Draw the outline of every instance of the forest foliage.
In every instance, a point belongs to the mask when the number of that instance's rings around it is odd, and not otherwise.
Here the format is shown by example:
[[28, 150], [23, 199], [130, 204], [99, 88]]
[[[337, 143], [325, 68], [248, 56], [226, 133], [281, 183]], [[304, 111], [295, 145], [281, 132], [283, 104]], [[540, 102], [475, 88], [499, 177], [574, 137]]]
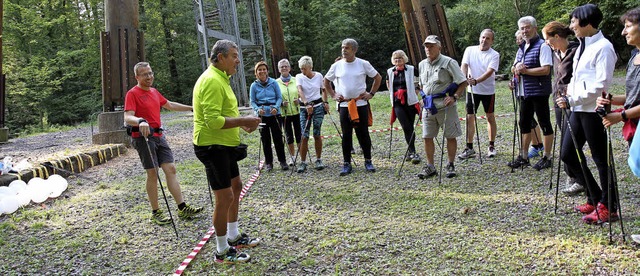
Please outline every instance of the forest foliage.
[[[53, 125], [70, 125], [91, 120], [101, 111], [100, 34], [104, 29], [104, 0], [5, 0], [4, 5], [3, 54], [3, 70], [7, 77], [6, 124], [14, 135], [45, 129]], [[397, 49], [406, 49], [403, 24], [397, 1], [376, 0], [280, 0], [279, 4], [286, 46], [294, 69], [293, 74], [297, 73], [297, 60], [305, 54], [314, 58], [314, 70], [325, 73], [340, 53], [340, 41], [347, 37], [355, 38], [360, 44], [358, 56], [367, 60], [384, 76], [386, 68], [390, 67], [390, 53]], [[195, 25], [193, 1], [173, 0], [140, 0], [140, 28], [144, 32], [146, 56], [156, 74], [155, 85], [168, 99], [186, 103], [191, 102], [191, 88], [202, 71]], [[501, 72], [505, 73], [515, 54], [514, 37], [518, 17], [532, 15], [537, 18], [540, 29], [547, 21], [558, 20], [568, 24], [570, 10], [589, 1], [581, 0], [442, 0], [455, 44], [459, 61], [466, 46], [477, 45], [480, 30], [491, 27], [496, 33], [494, 48], [501, 53]], [[622, 27], [618, 18], [629, 9], [640, 5], [638, 0], [604, 0], [596, 1], [606, 16], [601, 28], [613, 42], [620, 56], [618, 64], [625, 64], [631, 49], [620, 35]], [[262, 9], [263, 26], [268, 57], [270, 46], [266, 18]]]

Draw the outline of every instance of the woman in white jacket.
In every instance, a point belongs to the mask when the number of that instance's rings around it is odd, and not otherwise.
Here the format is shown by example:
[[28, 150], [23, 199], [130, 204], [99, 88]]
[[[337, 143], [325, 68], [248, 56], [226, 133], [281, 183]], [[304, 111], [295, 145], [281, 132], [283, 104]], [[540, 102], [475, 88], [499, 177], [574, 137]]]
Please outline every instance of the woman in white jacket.
[[[569, 117], [569, 124], [563, 136], [561, 157], [570, 171], [576, 176], [578, 183], [586, 187], [587, 197], [587, 202], [574, 208], [578, 212], [585, 214], [582, 218], [585, 223], [594, 224], [611, 221], [617, 219], [617, 209], [614, 189], [615, 179], [609, 186], [608, 172], [606, 131], [602, 124], [602, 120], [596, 112], [596, 100], [603, 92], [607, 92], [612, 80], [615, 64], [617, 59], [613, 46], [603, 35], [601, 31], [597, 29], [603, 17], [602, 13], [596, 5], [586, 4], [575, 9], [571, 14], [571, 22], [570, 27], [580, 41], [580, 45], [575, 55], [573, 64], [574, 72], [567, 89], [567, 95], [556, 100], [560, 108], [569, 108], [573, 111]], [[582, 148], [587, 141], [599, 174], [601, 189], [587, 166]], [[575, 137], [577, 148], [572, 141]], [[612, 204], [608, 205], [610, 199]]]
[[414, 66], [408, 65], [408, 58], [405, 52], [401, 50], [397, 50], [392, 53], [391, 61], [394, 66], [387, 70], [387, 86], [390, 92], [390, 97], [392, 108], [392, 115], [391, 124], [397, 118], [401, 124], [409, 149], [406, 161], [410, 161], [414, 164], [419, 164], [421, 160], [420, 156], [416, 153], [415, 146], [415, 140], [414, 123], [416, 115], [419, 113], [420, 107], [418, 97], [419, 92], [416, 89], [414, 81], [416, 72]]

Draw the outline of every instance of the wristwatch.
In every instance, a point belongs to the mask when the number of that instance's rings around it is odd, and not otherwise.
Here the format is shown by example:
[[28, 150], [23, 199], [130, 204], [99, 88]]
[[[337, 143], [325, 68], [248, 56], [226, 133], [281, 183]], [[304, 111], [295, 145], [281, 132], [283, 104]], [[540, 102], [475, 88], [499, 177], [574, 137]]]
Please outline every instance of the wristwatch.
[[147, 122], [148, 124], [147, 120], [143, 119], [145, 118], [141, 118], [138, 120], [138, 124], [140, 124], [144, 122]]
[[621, 116], [624, 121], [627, 121], [628, 119], [626, 115], [626, 110], [624, 110], [621, 112]]

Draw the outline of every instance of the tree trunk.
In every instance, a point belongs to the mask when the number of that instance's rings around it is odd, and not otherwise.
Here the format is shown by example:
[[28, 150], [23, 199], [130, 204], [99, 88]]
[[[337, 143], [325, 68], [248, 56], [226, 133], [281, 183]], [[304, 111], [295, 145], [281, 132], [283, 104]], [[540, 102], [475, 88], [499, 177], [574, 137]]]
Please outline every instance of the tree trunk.
[[175, 89], [174, 93], [178, 98], [182, 98], [182, 91], [180, 83], [179, 78], [173, 45], [173, 40], [171, 36], [170, 28], [167, 24], [168, 16], [169, 18], [166, 0], [160, 0], [161, 13], [163, 32], [164, 34], [168, 60], [169, 69], [171, 82], [175, 85]]

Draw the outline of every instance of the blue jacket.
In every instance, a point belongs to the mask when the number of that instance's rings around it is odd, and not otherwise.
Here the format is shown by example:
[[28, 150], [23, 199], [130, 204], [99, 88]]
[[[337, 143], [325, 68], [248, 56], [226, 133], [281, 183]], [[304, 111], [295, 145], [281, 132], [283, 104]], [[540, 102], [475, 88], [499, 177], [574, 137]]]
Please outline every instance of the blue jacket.
[[250, 89], [250, 102], [253, 109], [256, 115], [258, 115], [258, 110], [262, 108], [265, 112], [264, 117], [274, 116], [270, 113], [272, 108], [277, 109], [277, 115], [281, 114], [280, 111], [280, 107], [282, 103], [282, 95], [278, 84], [272, 77], [268, 77], [265, 85], [262, 84], [260, 80], [256, 80], [251, 84]]
[[[550, 95], [552, 91], [551, 74], [543, 76], [539, 76], [521, 75], [521, 80], [523, 83], [525, 97], [536, 96], [546, 96]], [[541, 47], [545, 41], [538, 36], [530, 40], [530, 46], [524, 52], [525, 43], [521, 44], [517, 53], [516, 60], [523, 63], [528, 68], [532, 68], [541, 67], [540, 60], [540, 53]]]

